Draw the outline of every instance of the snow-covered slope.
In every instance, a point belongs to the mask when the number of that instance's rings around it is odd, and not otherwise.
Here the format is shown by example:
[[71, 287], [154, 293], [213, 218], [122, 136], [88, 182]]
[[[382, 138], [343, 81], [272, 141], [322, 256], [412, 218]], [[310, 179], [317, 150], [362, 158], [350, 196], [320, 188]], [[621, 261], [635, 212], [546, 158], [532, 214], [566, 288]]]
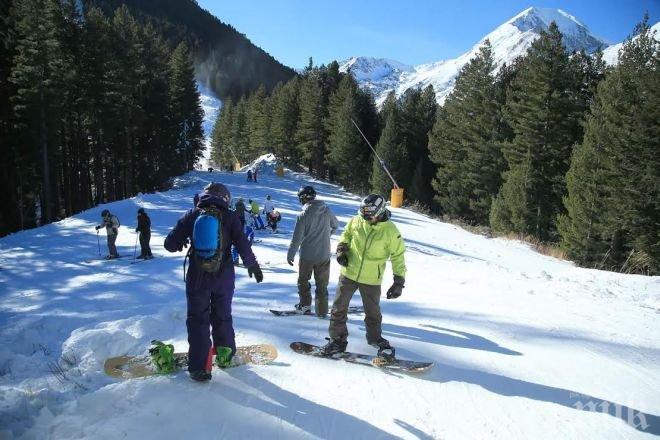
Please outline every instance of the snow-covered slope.
[[205, 139], [205, 149], [202, 160], [200, 161], [199, 165], [201, 169], [205, 169], [210, 165], [211, 142], [211, 136], [218, 112], [221, 107], [222, 103], [209, 88], [198, 82], [198, 88], [200, 95], [202, 107], [204, 114], [203, 127]]
[[[649, 438], [660, 431], [660, 278], [626, 275], [576, 268], [572, 264], [537, 254], [523, 243], [479, 236], [404, 209], [393, 209], [393, 218], [406, 241], [407, 285], [400, 299], [382, 301], [384, 336], [391, 341], [400, 357], [435, 361], [435, 367], [427, 373], [407, 376], [343, 362], [299, 356], [288, 348], [295, 339], [323, 344], [329, 322], [312, 317], [275, 318], [266, 309], [295, 305], [297, 271], [286, 264], [285, 255], [298, 206], [296, 191], [302, 184], [312, 183], [340, 220], [341, 227], [357, 212], [358, 198], [337, 187], [290, 173], [280, 179], [272, 174], [272, 160], [263, 157], [259, 184], [247, 183], [243, 173], [192, 172], [176, 180], [175, 189], [100, 206], [60, 222], [0, 238], [0, 438], [178, 439], [182, 438], [463, 439]], [[248, 366], [216, 372], [210, 384], [194, 383], [184, 374], [118, 382], [104, 375], [101, 364], [109, 356], [144, 353], [153, 337], [173, 343], [178, 350], [186, 350], [186, 303], [182, 274], [183, 253], [169, 254], [162, 249], [163, 237], [192, 203], [193, 195], [211, 179], [226, 183], [235, 197], [263, 199], [269, 193], [283, 216], [280, 235], [260, 231], [253, 249], [264, 268], [264, 283], [257, 284], [238, 268], [233, 308], [238, 345], [265, 342], [276, 344], [280, 357], [270, 366]], [[94, 226], [106, 207], [122, 219], [118, 247], [124, 258], [109, 262], [99, 261]], [[135, 241], [135, 211], [141, 205], [152, 217], [154, 260], [131, 264]], [[375, 352], [365, 343], [362, 316], [349, 317], [349, 350]], [[330, 291], [333, 296], [339, 266], [332, 262]], [[393, 277], [387, 268], [385, 289]]]
[[[559, 9], [554, 9], [530, 7], [506, 22], [484, 37], [467, 52], [454, 59], [444, 60], [400, 70], [392, 69], [381, 79], [362, 76], [361, 69], [357, 71], [356, 78], [361, 85], [374, 91], [377, 103], [381, 105], [390, 90], [395, 90], [398, 97], [411, 87], [423, 88], [429, 85], [433, 85], [439, 103], [442, 104], [453, 88], [455, 79], [462, 67], [478, 53], [479, 48], [486, 39], [490, 40], [497, 69], [506, 63], [510, 63], [516, 58], [524, 54], [542, 30], [547, 29], [551, 22], [555, 21], [564, 36], [564, 43], [569, 51], [583, 49], [589, 53], [607, 45], [604, 41], [590, 33], [588, 28], [571, 15]], [[378, 60], [363, 57], [358, 59], [365, 65], [381, 64]], [[343, 71], [348, 71], [356, 57], [341, 64]], [[402, 64], [389, 61], [389, 65]]]
[[[603, 59], [606, 63], [610, 65], [614, 65], [618, 64], [619, 52], [623, 46], [623, 42], [621, 42], [610, 46], [603, 50]], [[660, 21], [651, 27], [651, 32], [655, 32], [655, 39], [660, 41]]]

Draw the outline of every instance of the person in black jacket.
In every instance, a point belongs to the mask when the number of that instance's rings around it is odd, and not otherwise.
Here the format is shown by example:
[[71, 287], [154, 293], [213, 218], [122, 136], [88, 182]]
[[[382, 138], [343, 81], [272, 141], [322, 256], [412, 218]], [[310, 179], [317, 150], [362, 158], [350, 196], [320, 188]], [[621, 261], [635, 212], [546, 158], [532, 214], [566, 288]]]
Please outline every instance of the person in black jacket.
[[150, 240], [151, 232], [151, 222], [149, 217], [145, 211], [143, 207], [138, 209], [137, 221], [138, 225], [135, 231], [139, 233], [139, 238], [141, 249], [141, 254], [136, 258], [141, 259], [152, 259], [153, 257], [149, 244]]

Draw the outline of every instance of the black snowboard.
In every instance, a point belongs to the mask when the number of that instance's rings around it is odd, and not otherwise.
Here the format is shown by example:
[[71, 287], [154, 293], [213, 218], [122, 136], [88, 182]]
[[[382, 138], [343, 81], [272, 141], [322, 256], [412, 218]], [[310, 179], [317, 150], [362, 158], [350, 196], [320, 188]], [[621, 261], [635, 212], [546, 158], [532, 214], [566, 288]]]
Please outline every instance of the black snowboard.
[[331, 356], [327, 356], [320, 353], [321, 347], [301, 342], [294, 342], [289, 345], [296, 353], [317, 357], [325, 358], [335, 360], [343, 360], [347, 362], [365, 365], [397, 371], [414, 373], [427, 371], [434, 365], [433, 362], [425, 362], [405, 360], [395, 358], [391, 359], [370, 355], [347, 352], [335, 354]]
[[[314, 312], [310, 311], [309, 313], [302, 314], [298, 311], [294, 309], [288, 310], [283, 310], [269, 309], [271, 313], [277, 316], [316, 316]], [[360, 314], [364, 313], [364, 308], [361, 306], [350, 306], [348, 310], [348, 314]]]

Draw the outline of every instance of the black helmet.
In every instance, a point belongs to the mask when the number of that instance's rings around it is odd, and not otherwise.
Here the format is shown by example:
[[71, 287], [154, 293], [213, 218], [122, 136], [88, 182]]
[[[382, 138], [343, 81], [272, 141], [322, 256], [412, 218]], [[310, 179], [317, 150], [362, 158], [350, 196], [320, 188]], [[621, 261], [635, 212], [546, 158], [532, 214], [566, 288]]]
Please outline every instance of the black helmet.
[[101, 212], [101, 216], [104, 217], [108, 216], [110, 214], [109, 210], [105, 209]]
[[377, 194], [368, 194], [362, 201], [360, 205], [359, 212], [362, 217], [366, 220], [370, 220], [378, 218], [386, 212], [386, 204], [385, 199], [381, 196]]
[[226, 186], [220, 183], [216, 182], [211, 182], [204, 188], [203, 192], [217, 197], [225, 203], [225, 207], [228, 207], [231, 199], [230, 193]]
[[316, 193], [315, 189], [311, 186], [304, 186], [299, 189], [298, 194], [298, 198], [301, 204], [304, 204], [310, 201], [315, 199], [316, 195]]
[[145, 212], [144, 208], [140, 207], [142, 208], [140, 208], [136, 211], [141, 214], [145, 214]]

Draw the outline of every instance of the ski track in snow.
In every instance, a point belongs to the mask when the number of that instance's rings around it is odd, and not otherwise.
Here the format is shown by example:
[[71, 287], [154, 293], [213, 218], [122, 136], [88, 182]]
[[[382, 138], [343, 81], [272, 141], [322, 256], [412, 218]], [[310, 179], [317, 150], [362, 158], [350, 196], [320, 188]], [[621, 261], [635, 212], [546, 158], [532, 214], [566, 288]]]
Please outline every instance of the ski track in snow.
[[[121, 381], [105, 376], [101, 367], [108, 356], [145, 353], [153, 338], [173, 343], [178, 351], [187, 350], [185, 290], [182, 278], [183, 253], [169, 254], [162, 247], [164, 236], [191, 204], [193, 196], [211, 179], [226, 183], [235, 197], [263, 199], [270, 193], [283, 216], [282, 229], [291, 232], [298, 207], [296, 191], [304, 183], [311, 182], [344, 224], [356, 213], [359, 199], [335, 186], [288, 172], [285, 178], [276, 178], [267, 159], [258, 184], [247, 183], [244, 173], [192, 172], [177, 179], [175, 189], [99, 206], [63, 221], [0, 238], [0, 438], [187, 438], [423, 438], [463, 439], [468, 438], [648, 438], [660, 432], [660, 278], [627, 275], [577, 268], [572, 264], [537, 254], [524, 243], [479, 236], [404, 209], [393, 209], [393, 218], [406, 240], [408, 273], [402, 298], [382, 301], [383, 335], [391, 341], [401, 358], [434, 361], [436, 367], [421, 375], [402, 375], [363, 366], [297, 355], [287, 347], [294, 340], [323, 344], [329, 321], [305, 317], [273, 317], [268, 308], [287, 309], [297, 302], [297, 270], [283, 263], [291, 235], [258, 231], [254, 250], [259, 260], [270, 264], [260, 285], [248, 277], [245, 268], [238, 268], [233, 309], [238, 344], [273, 343], [280, 352], [275, 364], [216, 371], [210, 384], [192, 383], [185, 372], [170, 376]], [[107, 207], [123, 222], [117, 243], [122, 259], [109, 262], [91, 261], [99, 258], [94, 227]], [[135, 240], [135, 212], [142, 205], [152, 217], [154, 260], [131, 266]], [[364, 338], [363, 315], [349, 315], [349, 350], [372, 353]], [[339, 271], [333, 261], [330, 290], [332, 299]], [[388, 264], [383, 291], [389, 287], [392, 277]], [[98, 235], [104, 251], [105, 234]], [[362, 304], [356, 293], [352, 305]]]

